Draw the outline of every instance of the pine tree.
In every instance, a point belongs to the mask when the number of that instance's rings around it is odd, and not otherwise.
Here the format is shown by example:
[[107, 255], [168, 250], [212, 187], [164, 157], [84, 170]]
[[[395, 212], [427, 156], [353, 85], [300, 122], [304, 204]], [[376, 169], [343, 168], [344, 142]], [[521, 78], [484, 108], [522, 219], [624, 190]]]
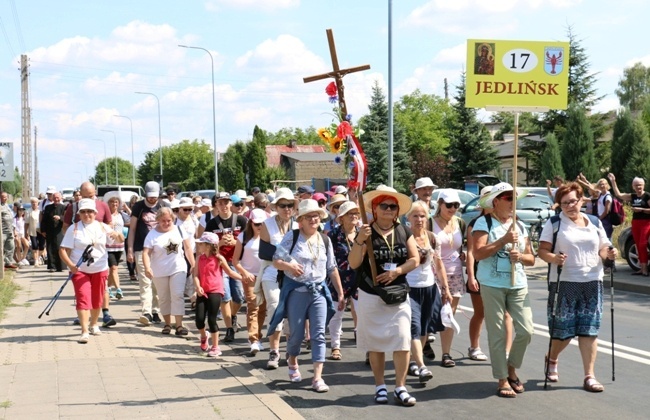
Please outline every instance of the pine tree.
[[452, 181], [457, 184], [462, 184], [464, 176], [475, 174], [484, 174], [496, 170], [500, 167], [497, 152], [490, 143], [491, 139], [487, 130], [477, 117], [477, 113], [475, 109], [465, 107], [465, 73], [461, 77], [461, 81], [457, 87], [457, 93], [453, 107], [454, 114], [450, 121], [449, 133], [450, 137], [450, 142], [447, 152], [451, 163]]
[[[373, 189], [382, 184], [387, 184], [388, 180], [388, 106], [386, 98], [377, 82], [375, 82], [368, 114], [362, 117], [359, 122], [359, 127], [365, 132], [360, 138], [368, 164], [368, 188]], [[398, 191], [407, 193], [409, 185], [413, 182], [409, 163], [410, 159], [406, 145], [406, 141], [403, 130], [399, 124], [395, 123], [393, 127], [393, 187]]]
[[554, 134], [549, 134], [546, 138], [546, 145], [541, 157], [543, 164], [541, 167], [541, 178], [543, 181], [547, 180], [551, 180], [556, 176], [565, 177], [563, 172], [560, 147], [557, 139]]
[[575, 179], [579, 173], [583, 173], [587, 179], [594, 180], [598, 178], [600, 174], [595, 161], [593, 135], [589, 121], [586, 116], [584, 108], [573, 104], [569, 109], [567, 115], [568, 116], [567, 123], [561, 148], [562, 166], [567, 179]]
[[239, 141], [230, 145], [227, 150], [222, 156], [218, 169], [222, 189], [226, 191], [235, 191], [238, 189], [246, 189], [244, 166], [244, 162], [246, 146], [243, 142]]
[[266, 151], [266, 133], [256, 125], [254, 129], [252, 141], [247, 144], [246, 157], [245, 161], [248, 168], [249, 180], [249, 185], [261, 187], [265, 186], [266, 178], [265, 172], [267, 164]]
[[650, 175], [650, 161], [647, 156], [650, 156], [650, 140], [648, 131], [644, 123], [637, 118], [632, 120], [631, 127], [625, 132], [623, 137], [628, 137], [624, 140], [629, 144], [632, 145], [630, 154], [623, 169], [623, 179], [617, 181], [618, 185], [631, 185], [633, 178], [638, 176], [647, 179]]
[[[625, 168], [628, 163], [632, 150], [633, 144], [627, 143], [631, 139], [626, 134], [632, 126], [632, 117], [628, 109], [623, 108], [619, 113], [613, 126], [613, 135], [611, 145], [610, 167], [609, 172], [613, 173], [618, 181], [624, 179], [623, 173]], [[621, 183], [620, 185], [626, 185]]]

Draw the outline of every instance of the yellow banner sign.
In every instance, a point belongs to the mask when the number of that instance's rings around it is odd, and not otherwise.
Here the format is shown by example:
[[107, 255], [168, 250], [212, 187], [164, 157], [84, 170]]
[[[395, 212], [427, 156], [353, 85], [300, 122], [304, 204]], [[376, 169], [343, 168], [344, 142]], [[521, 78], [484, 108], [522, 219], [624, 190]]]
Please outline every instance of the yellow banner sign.
[[512, 41], [500, 40], [484, 40], [470, 39], [467, 44], [466, 101], [466, 107], [476, 108], [493, 107], [520, 107], [524, 110], [530, 107], [538, 107], [552, 109], [567, 109], [569, 60], [569, 42]]

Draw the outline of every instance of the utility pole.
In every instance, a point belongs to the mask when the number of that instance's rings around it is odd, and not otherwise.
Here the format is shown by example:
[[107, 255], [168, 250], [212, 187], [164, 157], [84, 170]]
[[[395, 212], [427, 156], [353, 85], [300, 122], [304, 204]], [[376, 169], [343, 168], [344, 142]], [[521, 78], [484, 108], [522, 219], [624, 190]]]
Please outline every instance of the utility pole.
[[21, 65], [20, 69], [21, 77], [21, 104], [22, 126], [21, 151], [22, 191], [22, 203], [28, 202], [32, 194], [32, 170], [31, 137], [31, 111], [29, 105], [29, 88], [28, 83], [29, 79], [28, 62], [27, 54], [21, 56]]
[[37, 132], [37, 128], [35, 125], [34, 130], [34, 192], [33, 196], [38, 196], [39, 190], [40, 192], [39, 179], [38, 163], [37, 146], [37, 139], [38, 137]]

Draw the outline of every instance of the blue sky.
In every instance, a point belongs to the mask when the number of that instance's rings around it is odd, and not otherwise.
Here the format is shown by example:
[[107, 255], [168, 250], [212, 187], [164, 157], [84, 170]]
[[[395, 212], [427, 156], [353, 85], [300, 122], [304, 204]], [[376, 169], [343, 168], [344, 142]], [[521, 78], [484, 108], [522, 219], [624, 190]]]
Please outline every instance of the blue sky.
[[[213, 144], [211, 67], [209, 57], [204, 51], [179, 48], [178, 43], [208, 48], [215, 58], [217, 149], [223, 152], [233, 141], [250, 139], [255, 124], [271, 132], [284, 127], [322, 126], [330, 122], [324, 81], [304, 84], [301, 78], [325, 72], [331, 68], [325, 30], [333, 28], [341, 68], [370, 63], [372, 70], [345, 76], [348, 109], [355, 119], [366, 113], [373, 82], [378, 81], [386, 93], [387, 67], [388, 0], [219, 0], [197, 1], [145, 0], [132, 1], [0, 0], [1, 33], [0, 42], [0, 142], [14, 142], [15, 163], [20, 164], [20, 53], [26, 53], [30, 60], [30, 98], [33, 125], [38, 126], [40, 186], [54, 185], [60, 188], [77, 185], [94, 171], [93, 162], [104, 158], [103, 144], [92, 139], [104, 140], [109, 158], [115, 155], [114, 135], [100, 130], [112, 130], [116, 135], [118, 156], [131, 161], [130, 121], [113, 115], [129, 116], [133, 122], [135, 165], [139, 164], [146, 152], [158, 147], [158, 118], [155, 98], [134, 91], [153, 92], [160, 98], [162, 145], [197, 138]], [[394, 0], [393, 5], [393, 89], [395, 99], [418, 88], [425, 93], [443, 94], [443, 78], [448, 78], [452, 89], [465, 65], [465, 42], [469, 38], [566, 41], [566, 27], [570, 24], [590, 56], [592, 70], [599, 73], [598, 92], [605, 97], [596, 110], [611, 110], [619, 104], [614, 92], [623, 69], [638, 61], [650, 66], [650, 52], [647, 47], [649, 2], [642, 0], [431, 0]]]

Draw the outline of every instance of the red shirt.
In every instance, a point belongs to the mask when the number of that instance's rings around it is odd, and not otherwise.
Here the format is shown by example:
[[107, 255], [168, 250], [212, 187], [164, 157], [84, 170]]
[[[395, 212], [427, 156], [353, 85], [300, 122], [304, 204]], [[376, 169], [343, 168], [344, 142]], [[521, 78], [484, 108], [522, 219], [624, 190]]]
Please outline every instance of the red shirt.
[[224, 287], [222, 269], [218, 259], [215, 255], [210, 256], [200, 255], [198, 259], [198, 276], [200, 284], [206, 294], [213, 293], [218, 293], [223, 296], [225, 294]]
[[[110, 210], [105, 202], [95, 199], [95, 201], [97, 212], [95, 220], [112, 226], [112, 218]], [[64, 218], [64, 223], [68, 225], [73, 225], [73, 219], [74, 217], [74, 222], [78, 222], [80, 220], [79, 216], [76, 212], [78, 209], [78, 202], [69, 203], [65, 211]]]

